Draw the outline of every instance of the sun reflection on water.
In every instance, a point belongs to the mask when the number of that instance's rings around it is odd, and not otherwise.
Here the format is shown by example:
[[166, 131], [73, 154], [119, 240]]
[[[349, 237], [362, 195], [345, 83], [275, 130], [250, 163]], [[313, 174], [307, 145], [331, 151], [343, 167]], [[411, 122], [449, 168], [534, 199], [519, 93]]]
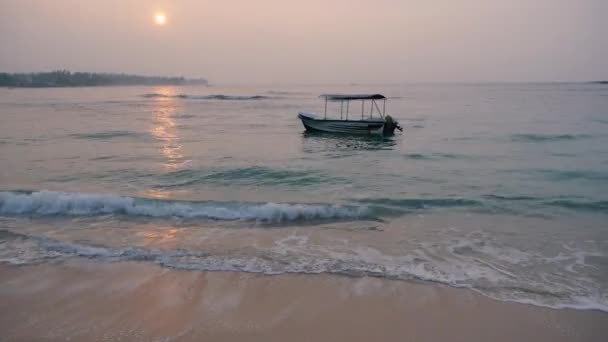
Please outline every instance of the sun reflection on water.
[[174, 117], [180, 108], [180, 105], [174, 96], [175, 92], [175, 88], [157, 88], [154, 92], [168, 96], [155, 98], [155, 115], [154, 124], [150, 132], [157, 140], [161, 142], [161, 153], [165, 160], [162, 166], [171, 171], [181, 169], [188, 165], [191, 161], [187, 159], [182, 150], [183, 148], [179, 138], [177, 126]]
[[159, 227], [152, 229], [148, 229], [136, 233], [137, 236], [142, 239], [143, 243], [147, 246], [164, 247], [173, 247], [178, 240], [178, 235], [180, 235], [180, 229], [173, 227]]

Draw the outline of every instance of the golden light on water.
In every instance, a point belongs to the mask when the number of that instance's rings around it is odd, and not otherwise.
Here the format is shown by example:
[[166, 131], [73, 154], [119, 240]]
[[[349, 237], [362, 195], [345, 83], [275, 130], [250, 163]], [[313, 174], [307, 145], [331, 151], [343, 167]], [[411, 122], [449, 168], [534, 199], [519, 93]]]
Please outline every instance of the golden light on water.
[[172, 171], [188, 167], [191, 161], [184, 155], [178, 134], [177, 125], [174, 119], [176, 113], [180, 107], [178, 103], [175, 99], [175, 89], [171, 88], [156, 88], [155, 93], [166, 95], [156, 99], [155, 106], [155, 112], [154, 125], [150, 131], [151, 135], [160, 143], [160, 151], [165, 160], [164, 167]]
[[166, 22], [166, 17], [164, 13], [160, 12], [155, 15], [155, 20], [156, 24], [161, 26], [165, 24]]
[[177, 241], [176, 239], [181, 232], [182, 231], [174, 227], [168, 226], [157, 226], [155, 227], [145, 227], [145, 230], [136, 233], [136, 236], [140, 237], [147, 246], [160, 246], [173, 247]]

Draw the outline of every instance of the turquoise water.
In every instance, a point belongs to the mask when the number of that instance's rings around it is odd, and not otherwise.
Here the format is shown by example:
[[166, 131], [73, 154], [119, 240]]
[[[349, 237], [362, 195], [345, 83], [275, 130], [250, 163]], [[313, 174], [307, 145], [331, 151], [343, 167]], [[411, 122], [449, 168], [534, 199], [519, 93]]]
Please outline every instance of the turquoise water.
[[[494, 298], [552, 307], [608, 310], [608, 86], [587, 84], [440, 84], [436, 85], [200, 87], [122, 87], [0, 90], [0, 260], [13, 264], [54, 263], [77, 257], [116, 262], [136, 260], [182, 269], [238, 271], [265, 273], [326, 273], [440, 283], [469, 288]], [[386, 111], [399, 120], [405, 131], [389, 138], [307, 134], [296, 117], [298, 111], [324, 111], [320, 93], [360, 93], [379, 92], [390, 97]], [[352, 105], [355, 116], [360, 114], [360, 104]], [[336, 104], [329, 110], [340, 115]]]

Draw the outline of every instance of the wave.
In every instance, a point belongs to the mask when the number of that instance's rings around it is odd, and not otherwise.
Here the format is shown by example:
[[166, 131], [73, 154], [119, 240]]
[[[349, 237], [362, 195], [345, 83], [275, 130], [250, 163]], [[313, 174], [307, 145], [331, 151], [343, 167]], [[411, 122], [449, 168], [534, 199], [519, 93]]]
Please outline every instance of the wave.
[[541, 198], [521, 196], [483, 195], [479, 199], [461, 198], [370, 198], [356, 199], [349, 203], [341, 205], [331, 204], [273, 203], [205, 201], [192, 201], [142, 198], [104, 194], [46, 191], [0, 191], [0, 216], [32, 216], [36, 217], [57, 216], [87, 216], [120, 215], [134, 218], [141, 217], [166, 219], [171, 218], [212, 220], [223, 221], [253, 221], [263, 223], [282, 223], [312, 221], [360, 220], [381, 220], [381, 217], [394, 217], [408, 214], [414, 211], [448, 208], [458, 208], [475, 212], [505, 212], [525, 214], [542, 206], [584, 212], [608, 213], [608, 200], [578, 200], [563, 198]]
[[374, 204], [416, 209], [434, 208], [441, 207], [475, 207], [483, 205], [481, 201], [466, 199], [454, 198], [432, 198], [428, 199], [422, 198], [404, 198], [400, 199], [382, 198], [371, 198], [367, 199], [361, 199], [357, 202], [368, 204]]
[[446, 159], [450, 159], [465, 158], [465, 156], [455, 155], [457, 154], [443, 153], [431, 153], [427, 154], [415, 153], [408, 153], [410, 154], [405, 154], [404, 157], [408, 159], [419, 160], [427, 160]]
[[139, 217], [202, 219], [217, 220], [235, 220], [269, 222], [284, 222], [295, 221], [367, 218], [372, 218], [369, 214], [367, 208], [359, 206], [344, 206], [324, 204], [253, 203], [239, 202], [193, 201], [163, 200], [127, 197], [112, 195], [45, 191], [27, 192], [5, 191], [0, 193], [0, 215], [28, 215], [47, 216], [52, 215], [85, 216], [105, 215], [109, 214]]
[[420, 160], [429, 160], [434, 159], [429, 155], [415, 153], [405, 154], [404, 156], [409, 159]]
[[226, 95], [222, 94], [212, 95], [198, 95], [180, 94], [174, 95], [158, 93], [149, 93], [140, 95], [145, 98], [178, 98], [182, 99], [205, 100], [231, 100], [235, 101], [242, 100], [257, 100], [270, 99], [271, 97], [259, 95], [242, 96], [236, 95]]
[[485, 198], [501, 201], [533, 201], [538, 200], [540, 199], [536, 197], [526, 196], [512, 196], [493, 194], [489, 194], [482, 196]]
[[[320, 274], [324, 273], [354, 277], [376, 277], [397, 280], [409, 280], [439, 283], [455, 287], [468, 288], [498, 300], [518, 302], [547, 307], [601, 310], [608, 312], [608, 299], [601, 289], [593, 287], [584, 279], [570, 278], [570, 282], [561, 284], [544, 280], [542, 273], [537, 280], [526, 274], [520, 276], [504, 269], [509, 265], [528, 265], [531, 261], [550, 268], [569, 268], [573, 265], [586, 265], [585, 258], [591, 255], [604, 258], [603, 254], [575, 250], [557, 257], [549, 258], [535, 252], [527, 252], [492, 243], [486, 237], [457, 239], [427, 250], [423, 246], [419, 253], [394, 256], [369, 247], [358, 247], [352, 250], [334, 249], [308, 243], [308, 237], [291, 235], [273, 242], [272, 246], [261, 250], [228, 254], [214, 254], [201, 250], [190, 250], [184, 249], [166, 250], [137, 247], [114, 247], [62, 241], [46, 237], [21, 234], [6, 230], [0, 230], [0, 262], [19, 265], [40, 263], [49, 260], [63, 260], [71, 258], [83, 258], [107, 262], [142, 262], [153, 263], [163, 267], [185, 270], [258, 273], [268, 275], [276, 275], [289, 273], [304, 274]], [[437, 255], [437, 248], [448, 251], [443, 257]]]
[[551, 206], [559, 207], [569, 209], [586, 211], [601, 212], [608, 212], [608, 201], [584, 201], [562, 200], [551, 200], [553, 201], [548, 201], [544, 204]]
[[90, 139], [97, 140], [107, 140], [115, 138], [130, 138], [148, 137], [148, 135], [144, 133], [140, 133], [131, 131], [121, 130], [113, 130], [115, 131], [110, 131], [90, 133], [73, 134], [69, 136], [77, 139], [82, 139], [86, 140]]
[[311, 186], [328, 183], [345, 183], [345, 179], [329, 176], [321, 172], [313, 170], [301, 170], [278, 169], [254, 166], [247, 167], [210, 170], [206, 171], [202, 170], [179, 170], [162, 176], [160, 180], [159, 188], [173, 188], [187, 186], [191, 186], [197, 184], [212, 184], [225, 186], [236, 185], [277, 186], [277, 185], [298, 187], [303, 186]]
[[566, 209], [573, 211], [604, 213], [608, 213], [608, 201], [604, 200], [598, 200], [582, 199], [578, 200], [559, 198], [549, 198], [526, 196], [491, 194], [487, 194], [474, 199], [468, 198], [370, 198], [358, 199], [357, 202], [366, 205], [377, 215], [383, 214], [390, 215], [398, 215], [406, 213], [410, 210], [427, 210], [441, 208], [461, 208], [477, 212], [488, 212], [492, 213], [503, 212], [524, 214], [540, 206], [559, 208]]
[[311, 95], [311, 93], [303, 92], [284, 91], [268, 90], [270, 91], [266, 91], [265, 93], [273, 95]]
[[602, 181], [608, 181], [608, 172], [597, 171], [589, 170], [561, 170], [543, 169], [539, 169], [534, 172], [544, 175], [546, 177], [556, 181], [579, 180]]
[[523, 142], [542, 142], [559, 141], [563, 141], [583, 139], [590, 138], [590, 135], [582, 134], [559, 134], [555, 135], [547, 134], [514, 134], [510, 136], [512, 141]]

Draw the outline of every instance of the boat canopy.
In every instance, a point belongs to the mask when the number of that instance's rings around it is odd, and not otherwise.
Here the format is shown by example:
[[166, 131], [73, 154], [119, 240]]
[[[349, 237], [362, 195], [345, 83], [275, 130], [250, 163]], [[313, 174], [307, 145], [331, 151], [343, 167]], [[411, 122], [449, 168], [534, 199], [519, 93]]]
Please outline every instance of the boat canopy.
[[361, 100], [379, 100], [386, 99], [385, 95], [377, 94], [324, 94], [319, 96], [323, 98], [330, 101], [340, 101]]
[[[344, 112], [346, 112], [346, 120], [349, 121], [350, 101], [357, 100], [361, 100], [361, 120], [364, 120], [365, 104], [366, 100], [371, 100], [371, 105], [370, 107], [369, 118], [372, 119], [375, 108], [381, 118], [384, 118], [386, 107], [386, 96], [379, 94], [324, 94], [319, 96], [325, 99], [325, 105], [324, 118], [327, 119], [327, 112], [328, 102], [340, 102], [340, 118], [343, 119]], [[378, 105], [375, 100], [382, 100], [382, 110]]]

